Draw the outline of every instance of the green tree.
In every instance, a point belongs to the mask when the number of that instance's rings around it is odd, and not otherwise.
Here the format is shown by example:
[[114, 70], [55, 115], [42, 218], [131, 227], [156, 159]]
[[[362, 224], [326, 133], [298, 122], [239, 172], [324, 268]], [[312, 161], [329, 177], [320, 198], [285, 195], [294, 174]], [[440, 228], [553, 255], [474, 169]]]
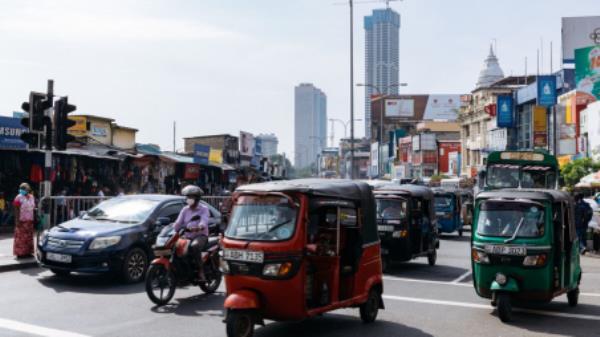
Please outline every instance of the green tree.
[[565, 184], [568, 188], [572, 188], [575, 185], [584, 177], [594, 172], [600, 171], [600, 162], [596, 162], [589, 158], [576, 159], [578, 160], [571, 161], [565, 165], [561, 168], [560, 172]]

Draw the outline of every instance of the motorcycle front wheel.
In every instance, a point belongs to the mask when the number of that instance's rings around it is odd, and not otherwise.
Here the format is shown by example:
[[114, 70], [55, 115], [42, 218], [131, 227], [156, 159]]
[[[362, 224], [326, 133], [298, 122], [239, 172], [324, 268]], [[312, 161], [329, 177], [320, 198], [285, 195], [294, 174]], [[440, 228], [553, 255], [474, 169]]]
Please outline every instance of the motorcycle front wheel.
[[151, 265], [147, 271], [146, 280], [146, 292], [151, 301], [157, 305], [161, 306], [166, 304], [173, 298], [177, 283], [175, 276], [172, 271], [168, 270], [162, 265]]
[[222, 281], [222, 273], [218, 270], [213, 270], [207, 278], [207, 281], [202, 283], [199, 285], [202, 291], [207, 294], [211, 294], [215, 292], [219, 287]]

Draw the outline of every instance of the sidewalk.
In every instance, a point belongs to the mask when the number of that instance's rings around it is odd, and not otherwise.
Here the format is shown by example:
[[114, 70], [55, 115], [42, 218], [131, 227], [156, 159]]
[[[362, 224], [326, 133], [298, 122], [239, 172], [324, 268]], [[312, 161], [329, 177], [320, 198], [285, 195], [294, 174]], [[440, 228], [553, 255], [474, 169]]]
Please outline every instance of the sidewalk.
[[37, 265], [35, 258], [20, 259], [18, 260], [14, 258], [12, 254], [13, 242], [13, 238], [12, 234], [2, 233], [0, 236], [0, 272], [10, 271], [23, 269], [28, 268], [36, 267]]

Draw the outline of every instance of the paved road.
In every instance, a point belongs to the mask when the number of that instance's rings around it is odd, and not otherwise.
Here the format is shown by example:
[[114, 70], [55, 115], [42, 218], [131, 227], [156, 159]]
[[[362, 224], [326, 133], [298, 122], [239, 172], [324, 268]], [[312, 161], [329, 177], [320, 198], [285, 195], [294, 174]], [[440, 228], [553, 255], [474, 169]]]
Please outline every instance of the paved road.
[[[316, 318], [296, 323], [268, 323], [266, 327], [256, 329], [256, 337], [297, 336], [409, 336], [570, 336], [581, 337], [600, 336], [600, 259], [583, 258], [584, 274], [580, 304], [577, 308], [568, 308], [564, 295], [548, 305], [531, 307], [516, 313], [514, 323], [503, 325], [493, 313], [488, 301], [477, 297], [470, 283], [469, 244], [467, 238], [448, 236], [443, 239], [437, 267], [429, 267], [423, 258], [411, 263], [395, 265], [392, 272], [385, 277], [385, 309], [375, 324], [365, 326], [359, 322], [357, 310], [342, 310]], [[60, 337], [111, 336], [125, 337], [134, 336], [188, 336], [209, 337], [224, 336], [224, 326], [221, 322], [223, 295], [202, 296], [196, 288], [178, 289], [172, 305], [157, 309], [148, 300], [141, 285], [123, 285], [109, 277], [76, 276], [65, 279], [59, 278], [42, 269], [30, 269], [18, 272], [0, 273], [0, 336], [39, 336]]]

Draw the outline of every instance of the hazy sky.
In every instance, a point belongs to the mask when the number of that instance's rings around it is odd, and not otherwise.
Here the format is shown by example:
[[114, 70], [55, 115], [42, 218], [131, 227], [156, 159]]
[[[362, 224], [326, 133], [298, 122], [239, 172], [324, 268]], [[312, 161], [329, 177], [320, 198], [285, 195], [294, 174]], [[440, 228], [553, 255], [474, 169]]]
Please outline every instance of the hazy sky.
[[[9, 115], [27, 99], [30, 90], [44, 91], [47, 78], [55, 79], [55, 93], [69, 96], [70, 101], [78, 106], [78, 113], [94, 114], [115, 118], [119, 124], [139, 128], [138, 142], [158, 143], [165, 149], [172, 149], [172, 122], [177, 121], [177, 149], [184, 147], [181, 137], [221, 133], [239, 134], [239, 129], [255, 133], [273, 132], [280, 138], [280, 150], [293, 157], [293, 87], [300, 82], [312, 82], [328, 95], [328, 116], [349, 120], [349, 54], [348, 7], [345, 0], [202, 0], [86, 1], [0, 0], [0, 114]], [[492, 40], [496, 38], [500, 63], [506, 75], [523, 73], [525, 56], [529, 57], [529, 71], [534, 73], [536, 51], [544, 39], [544, 67], [549, 70], [549, 43], [554, 40], [554, 69], [558, 67], [560, 40], [560, 17], [565, 16], [598, 15], [600, 11], [598, 0], [508, 0], [496, 1], [474, 0], [407, 0], [390, 5], [401, 14], [400, 51], [400, 80], [409, 84], [402, 93], [464, 93], [472, 90]], [[355, 7], [355, 82], [362, 82], [364, 77], [364, 42], [363, 17], [372, 10], [386, 5], [357, 0]], [[363, 117], [363, 89], [356, 88], [355, 110], [358, 119]], [[344, 133], [339, 123], [336, 127], [336, 139]], [[364, 127], [361, 123], [356, 126], [358, 136], [363, 134]]]

